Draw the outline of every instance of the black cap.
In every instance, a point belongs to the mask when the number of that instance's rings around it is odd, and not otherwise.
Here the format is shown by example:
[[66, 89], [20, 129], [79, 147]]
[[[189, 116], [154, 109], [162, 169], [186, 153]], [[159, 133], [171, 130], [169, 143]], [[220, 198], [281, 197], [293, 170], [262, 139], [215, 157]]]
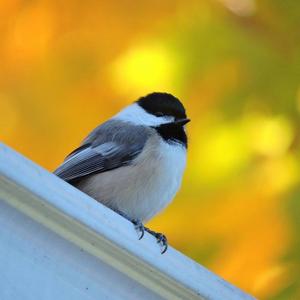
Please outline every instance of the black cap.
[[186, 114], [185, 109], [183, 105], [179, 99], [168, 93], [155, 92], [140, 98], [137, 102], [144, 110], [156, 116], [174, 116], [176, 120], [181, 119], [186, 119]]

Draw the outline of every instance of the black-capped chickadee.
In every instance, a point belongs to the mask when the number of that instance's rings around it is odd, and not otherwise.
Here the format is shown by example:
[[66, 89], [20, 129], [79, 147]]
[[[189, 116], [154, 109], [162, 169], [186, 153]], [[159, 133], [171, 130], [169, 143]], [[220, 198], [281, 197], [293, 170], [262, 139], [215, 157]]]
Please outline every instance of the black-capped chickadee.
[[76, 149], [67, 156], [65, 160], [53, 173], [113, 210], [132, 222], [141, 233], [140, 240], [143, 236], [145, 230], [155, 236], [157, 240], [163, 247], [162, 254], [167, 250], [167, 239], [163, 234], [155, 232], [147, 228], [143, 224], [168, 205], [180, 187], [186, 163], [187, 137], [184, 125], [190, 121], [186, 115], [184, 106], [177, 98], [167, 93], [152, 93], [140, 99], [122, 110], [110, 119], [93, 130], [83, 141], [80, 147]]

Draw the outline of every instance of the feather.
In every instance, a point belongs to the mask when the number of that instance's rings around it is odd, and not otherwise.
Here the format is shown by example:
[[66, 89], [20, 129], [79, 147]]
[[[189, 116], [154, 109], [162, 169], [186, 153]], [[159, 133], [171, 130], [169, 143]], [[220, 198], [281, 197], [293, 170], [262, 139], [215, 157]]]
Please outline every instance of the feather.
[[64, 161], [53, 173], [66, 181], [71, 182], [92, 174], [104, 172], [130, 164], [135, 157], [142, 151], [147, 139], [152, 134], [152, 129], [142, 126], [133, 125], [127, 122], [122, 122], [114, 120], [111, 120], [94, 129], [89, 136], [83, 141], [82, 145], [69, 154]]

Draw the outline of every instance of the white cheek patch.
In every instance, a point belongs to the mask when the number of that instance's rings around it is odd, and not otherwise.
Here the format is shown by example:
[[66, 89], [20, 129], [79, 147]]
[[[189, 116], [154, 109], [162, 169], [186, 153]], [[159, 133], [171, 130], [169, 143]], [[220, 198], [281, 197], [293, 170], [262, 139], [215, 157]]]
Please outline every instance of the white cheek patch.
[[113, 119], [117, 119], [123, 121], [130, 122], [137, 125], [155, 126], [167, 123], [174, 121], [174, 117], [170, 116], [158, 117], [147, 112], [137, 104], [135, 103], [127, 107], [114, 116]]
[[171, 116], [164, 116], [166, 117], [161, 117], [162, 120], [164, 120], [163, 124], [164, 123], [174, 122], [175, 121], [175, 117]]

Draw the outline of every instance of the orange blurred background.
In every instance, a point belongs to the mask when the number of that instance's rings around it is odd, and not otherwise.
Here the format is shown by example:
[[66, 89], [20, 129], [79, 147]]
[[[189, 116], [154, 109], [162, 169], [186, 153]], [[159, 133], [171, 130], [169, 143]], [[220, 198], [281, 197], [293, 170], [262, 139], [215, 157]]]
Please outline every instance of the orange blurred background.
[[2, 141], [49, 170], [53, 170], [63, 159], [95, 126], [109, 118], [125, 105], [150, 92], [165, 91], [172, 93], [182, 100], [192, 121], [188, 126], [190, 139], [188, 165], [181, 191], [164, 213], [156, 217], [150, 224], [152, 228], [165, 233], [173, 246], [236, 285], [261, 299], [300, 299], [300, 239], [297, 233], [300, 228], [299, 145], [300, 81], [300, 1], [254, 0], [127, 1], [75, 1], [40, 1], [0, 0], [0, 55], [1, 59], [0, 78], [0, 137]]

